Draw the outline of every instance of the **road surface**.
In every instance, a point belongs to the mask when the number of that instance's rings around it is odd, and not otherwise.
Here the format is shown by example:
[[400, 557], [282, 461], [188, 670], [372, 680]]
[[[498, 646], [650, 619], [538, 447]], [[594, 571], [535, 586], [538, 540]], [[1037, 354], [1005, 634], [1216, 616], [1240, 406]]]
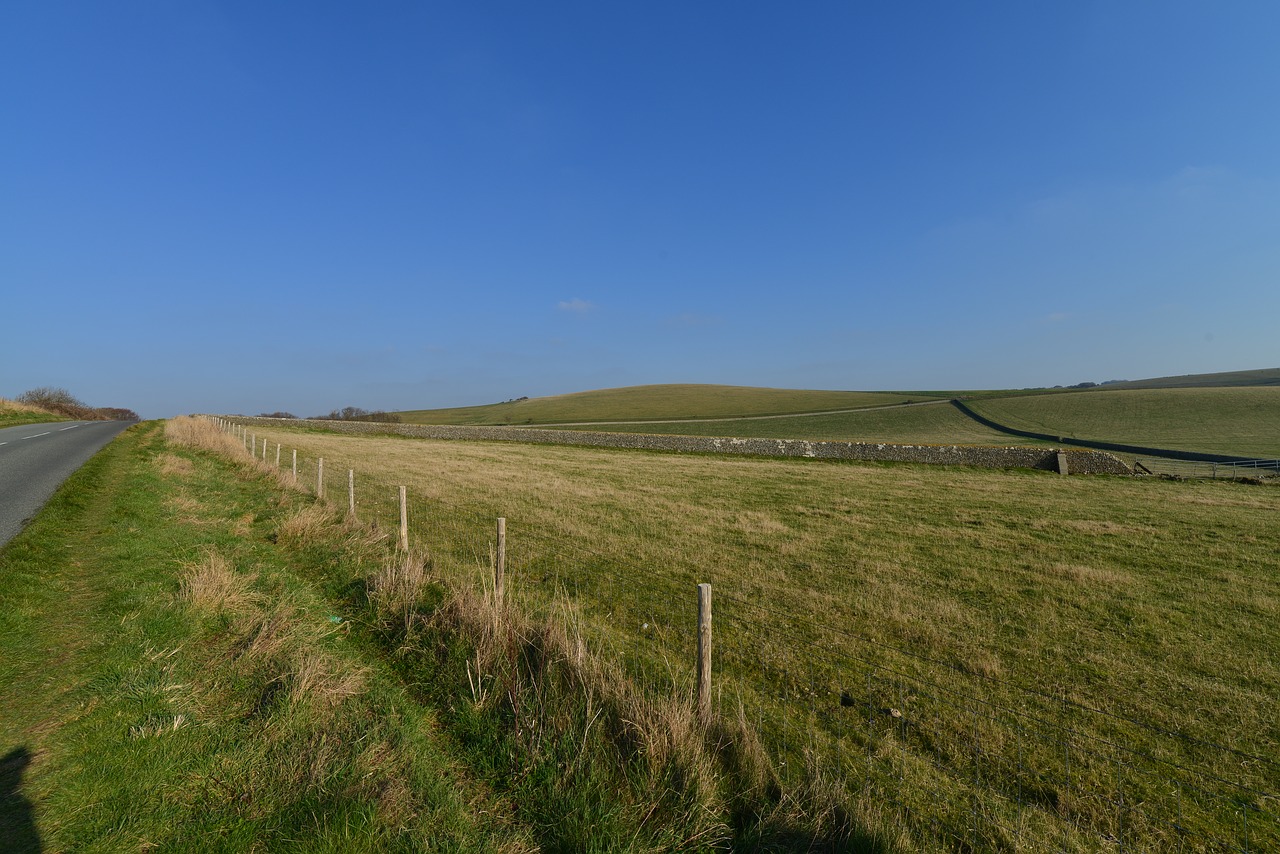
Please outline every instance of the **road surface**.
[[118, 434], [136, 422], [124, 421], [74, 421], [43, 424], [30, 424], [0, 429], [0, 547], [13, 538], [40, 509], [61, 483]]

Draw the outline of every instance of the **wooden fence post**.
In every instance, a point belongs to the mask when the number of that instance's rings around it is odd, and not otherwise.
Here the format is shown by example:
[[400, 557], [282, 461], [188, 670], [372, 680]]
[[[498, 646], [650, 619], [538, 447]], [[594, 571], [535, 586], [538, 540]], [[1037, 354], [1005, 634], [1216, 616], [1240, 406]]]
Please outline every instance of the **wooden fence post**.
[[280, 443], [277, 443], [277, 447], [275, 459], [275, 465], [277, 469], [280, 467], [281, 447]]
[[700, 719], [704, 723], [709, 720], [711, 705], [711, 670], [712, 622], [711, 584], [701, 583], [697, 585], [698, 591], [698, 625], [697, 648], [698, 652], [697, 673], [697, 712]]
[[505, 581], [506, 545], [506, 520], [504, 516], [497, 519], [495, 569], [494, 584], [496, 606], [501, 608], [503, 604]]
[[295, 485], [297, 482], [297, 449], [292, 449], [292, 480]]
[[399, 486], [400, 523], [399, 538], [398, 545], [401, 550], [407, 552], [408, 547], [407, 502], [406, 486]]
[[316, 495], [319, 499], [324, 497], [323, 481], [324, 473], [324, 463], [323, 458], [319, 458], [318, 461], [317, 474]]
[[354, 481], [354, 471], [349, 468], [348, 475], [349, 509], [349, 515], [353, 517], [355, 516], [355, 504]]

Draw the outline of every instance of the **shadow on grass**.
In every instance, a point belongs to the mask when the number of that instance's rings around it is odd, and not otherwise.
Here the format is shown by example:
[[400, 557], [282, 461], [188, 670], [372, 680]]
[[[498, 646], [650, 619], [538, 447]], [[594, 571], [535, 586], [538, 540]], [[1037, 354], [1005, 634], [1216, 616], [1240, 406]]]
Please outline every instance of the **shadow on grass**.
[[23, 746], [12, 750], [0, 760], [0, 841], [4, 851], [27, 854], [44, 850], [35, 824], [33, 806], [21, 792], [23, 772], [32, 760], [29, 751]]

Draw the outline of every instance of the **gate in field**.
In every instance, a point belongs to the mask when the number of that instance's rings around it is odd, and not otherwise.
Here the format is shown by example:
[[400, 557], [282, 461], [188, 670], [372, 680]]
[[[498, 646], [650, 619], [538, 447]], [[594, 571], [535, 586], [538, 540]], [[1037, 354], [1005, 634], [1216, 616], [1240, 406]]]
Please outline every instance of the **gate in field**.
[[1262, 459], [1238, 461], [1220, 462], [1178, 460], [1158, 457], [1138, 457], [1135, 462], [1138, 471], [1150, 474], [1192, 479], [1226, 479], [1230, 480], [1280, 477], [1280, 459]]

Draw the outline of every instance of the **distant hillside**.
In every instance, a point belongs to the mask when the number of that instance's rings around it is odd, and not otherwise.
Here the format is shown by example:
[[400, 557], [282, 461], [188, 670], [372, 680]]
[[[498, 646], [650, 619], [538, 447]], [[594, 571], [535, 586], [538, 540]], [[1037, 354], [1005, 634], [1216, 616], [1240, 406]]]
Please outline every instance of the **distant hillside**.
[[1274, 386], [1280, 385], [1280, 368], [1174, 376], [1113, 383], [1097, 387], [1103, 390], [1124, 389], [1196, 388], [1223, 387]]
[[511, 401], [492, 405], [443, 409], [399, 412], [404, 423], [466, 425], [538, 424], [580, 422], [611, 422], [645, 420], [682, 420], [834, 411], [892, 405], [926, 398], [919, 393], [795, 390], [715, 385], [672, 384], [627, 387]]
[[1280, 457], [1280, 384], [1257, 387], [1235, 386], [1209, 387], [1122, 388], [1100, 394], [1098, 388], [1070, 393], [968, 401], [971, 409], [999, 424], [1023, 430], [1085, 440], [1210, 453], [1216, 453], [1274, 459]]

